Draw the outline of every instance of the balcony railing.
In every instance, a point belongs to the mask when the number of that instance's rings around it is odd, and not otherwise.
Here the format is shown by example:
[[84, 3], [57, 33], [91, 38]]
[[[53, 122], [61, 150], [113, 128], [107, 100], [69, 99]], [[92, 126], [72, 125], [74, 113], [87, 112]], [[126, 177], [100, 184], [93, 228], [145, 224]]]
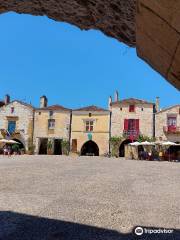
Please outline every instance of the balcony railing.
[[164, 132], [167, 133], [176, 133], [174, 134], [180, 133], [180, 127], [178, 126], [164, 126], [163, 129]]
[[138, 137], [140, 133], [139, 130], [124, 130], [123, 133], [124, 135], [130, 138], [137, 138]]

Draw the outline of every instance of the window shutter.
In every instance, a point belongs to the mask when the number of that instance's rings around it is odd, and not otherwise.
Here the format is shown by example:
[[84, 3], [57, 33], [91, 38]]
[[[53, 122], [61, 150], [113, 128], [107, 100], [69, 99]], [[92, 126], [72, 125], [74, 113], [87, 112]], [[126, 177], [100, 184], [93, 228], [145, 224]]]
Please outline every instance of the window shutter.
[[128, 119], [125, 119], [124, 122], [124, 130], [128, 130]]
[[136, 119], [136, 130], [140, 131], [139, 130], [139, 119]]

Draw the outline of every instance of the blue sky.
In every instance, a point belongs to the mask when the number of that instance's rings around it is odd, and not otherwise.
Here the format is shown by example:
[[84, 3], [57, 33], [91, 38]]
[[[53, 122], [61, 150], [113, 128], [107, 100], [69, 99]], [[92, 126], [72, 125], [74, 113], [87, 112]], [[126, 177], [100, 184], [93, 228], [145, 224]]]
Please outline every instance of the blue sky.
[[76, 27], [68, 24], [56, 22], [45, 17], [35, 17], [28, 15], [19, 15], [14, 13], [0, 14], [0, 27], [1, 31], [0, 46], [0, 97], [2, 98], [8, 92], [13, 99], [23, 100], [36, 106], [39, 106], [39, 97], [45, 94], [49, 100], [49, 104], [60, 104], [65, 106], [74, 108], [92, 104], [104, 107], [106, 107], [109, 95], [114, 95], [114, 92], [117, 88], [121, 99], [132, 97], [154, 101], [156, 96], [160, 96], [161, 108], [175, 104], [180, 103], [180, 97], [179, 92], [150, 67], [136, 56], [136, 50], [128, 47], [112, 38], [107, 37], [99, 31], [92, 30], [88, 31], [82, 31]]

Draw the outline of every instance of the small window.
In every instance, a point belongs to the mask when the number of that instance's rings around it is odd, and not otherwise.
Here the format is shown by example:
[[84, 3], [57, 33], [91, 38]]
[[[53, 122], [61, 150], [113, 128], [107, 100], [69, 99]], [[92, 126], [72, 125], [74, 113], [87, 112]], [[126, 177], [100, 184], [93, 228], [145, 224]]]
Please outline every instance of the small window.
[[15, 132], [16, 128], [16, 121], [8, 121], [8, 132], [11, 134]]
[[86, 132], [93, 132], [94, 128], [94, 122], [92, 121], [86, 121]]
[[55, 119], [49, 119], [48, 122], [48, 129], [54, 129], [55, 127]]
[[144, 111], [143, 107], [142, 109], [141, 107], [141, 111]]
[[92, 117], [92, 113], [89, 113], [89, 117]]
[[135, 112], [135, 105], [129, 105], [129, 112]]
[[120, 108], [120, 111], [122, 111], [122, 108]]
[[50, 111], [49, 114], [49, 116], [53, 116], [53, 111]]
[[14, 113], [14, 107], [11, 107], [11, 113]]
[[39, 115], [41, 115], [41, 112], [39, 112]]

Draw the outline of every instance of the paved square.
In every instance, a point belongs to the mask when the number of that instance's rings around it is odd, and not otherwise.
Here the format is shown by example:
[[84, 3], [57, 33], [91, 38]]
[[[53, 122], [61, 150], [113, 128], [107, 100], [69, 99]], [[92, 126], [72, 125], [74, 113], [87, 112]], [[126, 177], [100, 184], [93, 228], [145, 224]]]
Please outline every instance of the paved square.
[[[55, 156], [19, 156], [10, 158], [1, 156], [0, 159], [0, 240], [31, 239], [37, 240], [54, 239], [65, 240], [72, 239], [92, 240], [95, 239], [111, 240], [122, 239], [134, 239], [132, 235], [127, 234], [134, 226], [138, 226], [180, 229], [180, 163], [137, 161], [130, 160], [102, 158], [82, 157], [78, 158]], [[175, 239], [180, 239], [178, 234]]]

